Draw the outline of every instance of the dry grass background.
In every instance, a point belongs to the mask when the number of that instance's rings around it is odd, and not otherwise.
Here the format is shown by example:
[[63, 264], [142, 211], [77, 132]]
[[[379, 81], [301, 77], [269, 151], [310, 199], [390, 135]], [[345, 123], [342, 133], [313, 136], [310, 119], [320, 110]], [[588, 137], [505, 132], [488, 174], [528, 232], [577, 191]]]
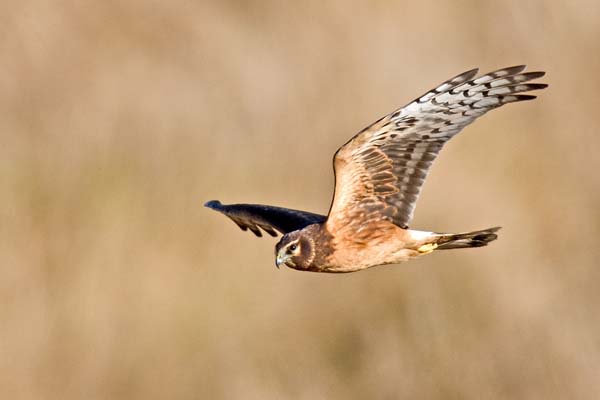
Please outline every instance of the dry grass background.
[[[374, 2], [350, 5], [346, 2], [228, 2], [158, 1], [48, 2], [33, 0], [0, 4], [0, 191], [0, 390], [6, 399], [215, 399], [452, 398], [592, 399], [600, 393], [599, 248], [600, 228], [599, 131], [600, 3], [528, 1]], [[552, 85], [534, 102], [508, 106], [481, 119], [446, 147], [425, 185], [413, 227], [454, 232], [502, 224], [501, 238], [486, 249], [437, 253], [408, 264], [334, 276], [274, 269], [273, 239], [257, 239], [201, 205], [207, 200], [266, 203], [326, 213], [332, 192], [331, 155], [359, 129], [454, 74], [479, 65], [484, 71], [519, 63], [549, 72], [544, 81]]]

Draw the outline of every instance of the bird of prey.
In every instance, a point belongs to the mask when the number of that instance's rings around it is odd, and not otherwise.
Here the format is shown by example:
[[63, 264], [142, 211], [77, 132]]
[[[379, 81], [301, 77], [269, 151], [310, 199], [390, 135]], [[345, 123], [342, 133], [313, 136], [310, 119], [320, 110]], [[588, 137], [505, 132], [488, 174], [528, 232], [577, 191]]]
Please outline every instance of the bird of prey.
[[296, 270], [336, 273], [353, 272], [380, 265], [400, 263], [437, 250], [465, 248], [485, 246], [497, 238], [498, 227], [463, 233], [442, 233], [414, 230], [408, 228], [421, 189], [430, 167], [445, 143], [480, 116], [493, 109], [509, 103], [535, 99], [536, 96], [524, 93], [545, 88], [547, 84], [527, 82], [544, 76], [545, 72], [524, 72], [526, 66], [522, 65], [497, 70], [475, 78], [479, 69], [474, 69], [455, 76], [401, 108], [383, 117], [357, 134], [336, 151], [333, 160], [335, 179], [335, 188], [332, 202], [327, 216], [296, 210], [265, 205], [245, 204], [225, 205], [214, 199], [204, 205], [231, 218], [244, 231], [249, 229], [257, 236], [262, 236], [261, 229], [275, 237], [279, 231], [283, 236], [275, 246], [276, 266], [285, 265]]

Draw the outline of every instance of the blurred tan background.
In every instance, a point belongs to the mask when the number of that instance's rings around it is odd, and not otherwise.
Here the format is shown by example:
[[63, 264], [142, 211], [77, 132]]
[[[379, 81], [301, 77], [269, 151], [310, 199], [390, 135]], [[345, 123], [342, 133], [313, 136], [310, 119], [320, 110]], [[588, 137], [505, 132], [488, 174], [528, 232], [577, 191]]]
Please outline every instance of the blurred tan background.
[[[323, 3], [150, 1], [61, 2], [23, 1], [0, 4], [0, 301], [0, 391], [5, 399], [495, 399], [593, 399], [600, 393], [599, 247], [600, 227], [599, 132], [600, 2], [505, 1]], [[502, 224], [501, 238], [485, 249], [439, 252], [406, 265], [381, 267], [349, 275], [314, 274], [274, 268], [273, 238], [258, 239], [201, 205], [208, 200], [272, 204], [326, 213], [332, 193], [331, 157], [336, 149], [358, 130], [457, 73], [478, 66], [485, 71], [521, 63], [548, 73], [542, 81], [551, 84], [536, 101], [503, 107], [476, 122], [446, 147], [432, 170], [418, 206], [413, 228], [458, 232]]]

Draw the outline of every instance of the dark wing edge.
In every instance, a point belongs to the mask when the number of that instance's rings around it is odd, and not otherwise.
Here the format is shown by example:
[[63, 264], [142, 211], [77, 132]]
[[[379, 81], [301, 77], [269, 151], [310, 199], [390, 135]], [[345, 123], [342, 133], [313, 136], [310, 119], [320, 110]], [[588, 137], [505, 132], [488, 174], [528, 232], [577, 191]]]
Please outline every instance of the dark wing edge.
[[204, 206], [221, 213], [229, 218], [239, 226], [244, 231], [250, 230], [258, 237], [262, 237], [261, 229], [274, 237], [278, 236], [276, 231], [284, 234], [301, 229], [309, 225], [317, 223], [323, 223], [327, 217], [323, 215], [297, 210], [273, 206], [253, 204], [234, 204], [226, 205], [217, 200], [212, 200], [205, 203]]

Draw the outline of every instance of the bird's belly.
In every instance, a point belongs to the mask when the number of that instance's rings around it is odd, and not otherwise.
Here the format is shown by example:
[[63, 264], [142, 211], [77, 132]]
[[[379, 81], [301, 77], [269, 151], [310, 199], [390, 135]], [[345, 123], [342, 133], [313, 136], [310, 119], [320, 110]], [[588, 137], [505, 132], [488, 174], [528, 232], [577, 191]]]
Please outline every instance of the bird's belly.
[[335, 265], [326, 267], [327, 272], [352, 272], [380, 265], [401, 263], [417, 257], [421, 254], [417, 250], [404, 247], [405, 243], [386, 243], [379, 245], [362, 247], [364, 248], [347, 249], [341, 254], [339, 253], [335, 254]]

